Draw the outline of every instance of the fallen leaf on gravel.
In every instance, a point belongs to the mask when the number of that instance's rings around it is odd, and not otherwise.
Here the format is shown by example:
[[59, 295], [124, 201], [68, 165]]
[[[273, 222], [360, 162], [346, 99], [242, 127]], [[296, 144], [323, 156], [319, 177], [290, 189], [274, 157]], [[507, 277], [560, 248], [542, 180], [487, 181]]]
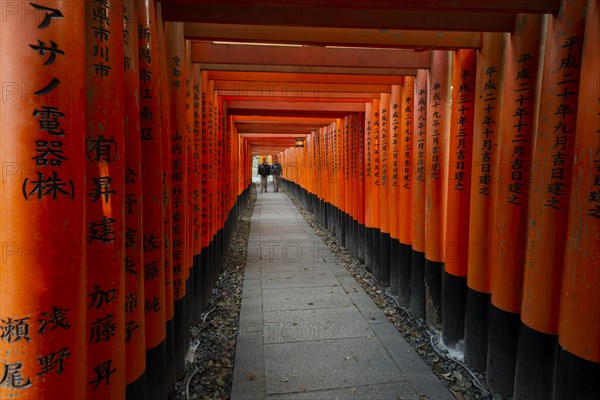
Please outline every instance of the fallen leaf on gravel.
[[281, 382], [288, 382], [289, 380], [290, 379], [286, 376], [282, 376], [280, 379]]
[[245, 374], [245, 378], [247, 381], [251, 381], [255, 380], [256, 376], [254, 373], [250, 372], [246, 372]]

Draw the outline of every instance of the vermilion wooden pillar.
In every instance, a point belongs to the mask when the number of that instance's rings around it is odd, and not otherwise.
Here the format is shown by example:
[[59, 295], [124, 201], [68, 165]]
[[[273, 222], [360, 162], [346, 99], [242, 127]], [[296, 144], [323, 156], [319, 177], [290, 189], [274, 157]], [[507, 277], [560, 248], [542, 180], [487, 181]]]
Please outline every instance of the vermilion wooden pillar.
[[125, 170], [125, 269], [126, 287], [125, 291], [126, 345], [126, 399], [145, 399], [147, 395], [146, 390], [146, 364], [144, 290], [142, 204], [142, 179], [141, 158], [139, 69], [138, 50], [138, 29], [137, 8], [134, 1], [126, 1], [124, 5], [124, 34], [123, 38], [124, 48], [124, 85], [125, 149], [124, 154]]
[[600, 40], [600, 8], [597, 1], [587, 1], [587, 7], [580, 75], [579, 97], [574, 140], [572, 151], [574, 163], [572, 168], [571, 189], [566, 240], [565, 263], [562, 277], [559, 318], [559, 346], [554, 398], [558, 400], [592, 398], [598, 394], [597, 378], [600, 374], [600, 307], [600, 243], [600, 86], [597, 73], [600, 68], [600, 56], [597, 45]]
[[388, 163], [389, 185], [389, 194], [390, 208], [389, 212], [390, 244], [390, 291], [395, 295], [397, 295], [400, 302], [399, 285], [400, 255], [399, 229], [401, 209], [400, 200], [400, 185], [401, 171], [403, 167], [402, 162], [402, 117], [403, 117], [401, 96], [403, 88], [401, 85], [392, 85], [390, 94], [389, 117], [389, 138]]
[[168, 133], [171, 137], [169, 151], [171, 156], [170, 175], [170, 187], [169, 187], [171, 211], [169, 217], [171, 221], [172, 269], [173, 273], [172, 288], [174, 303], [174, 319], [175, 371], [177, 379], [181, 379], [185, 373], [185, 356], [188, 346], [187, 340], [189, 330], [186, 323], [186, 271], [188, 267], [187, 256], [188, 235], [186, 221], [190, 220], [191, 216], [188, 211], [187, 204], [188, 191], [187, 136], [186, 103], [185, 93], [186, 87], [186, 63], [183, 32], [183, 24], [167, 22], [165, 26], [167, 86], [166, 90], [170, 95], [169, 112], [171, 124]]
[[413, 117], [414, 128], [412, 137], [414, 181], [412, 192], [412, 231], [411, 274], [411, 311], [416, 318], [425, 318], [426, 311], [425, 304], [424, 266], [425, 260], [425, 223], [426, 177], [427, 109], [427, 89], [428, 82], [426, 70], [418, 70], [415, 78], [414, 93], [415, 103]]
[[562, 278], [568, 213], [569, 195], [574, 137], [581, 132], [575, 130], [578, 105], [579, 75], [583, 42], [585, 1], [576, 2], [564, 0], [558, 15], [549, 19], [545, 48], [544, 65], [538, 130], [532, 152], [532, 165], [528, 220], [532, 222], [528, 224], [521, 318], [513, 399], [527, 399], [537, 396], [551, 398], [557, 349], [558, 315], [561, 282]]
[[124, 99], [123, 62], [123, 25], [122, 2], [107, 1], [100, 4], [86, 3], [86, 79], [87, 87], [86, 172], [86, 255], [87, 277], [87, 325], [88, 361], [87, 378], [89, 399], [125, 398], [125, 250], [124, 234], [125, 230], [125, 185]]
[[493, 240], [495, 256], [491, 258], [492, 268], [492, 305], [489, 318], [487, 376], [488, 383], [496, 391], [507, 396], [512, 394], [515, 366], [525, 257], [529, 179], [532, 143], [537, 122], [536, 118], [539, 108], [538, 87], [540, 83], [539, 70], [542, 55], [540, 53], [546, 17], [538, 15], [519, 15], [516, 30], [507, 41], [505, 51], [503, 107], [499, 127], [499, 177], [495, 184], [496, 197], [493, 228]]
[[357, 256], [366, 266], [365, 249], [365, 233], [366, 229], [365, 224], [365, 206], [366, 160], [367, 154], [365, 150], [365, 128], [366, 112], [359, 115], [357, 123], [357, 132], [358, 130], [357, 144], [358, 148], [357, 153], [357, 165], [358, 185], [357, 190], [358, 200], [357, 214], [358, 212]]
[[1, 145], [0, 154], [2, 168], [0, 198], [1, 228], [0, 297], [1, 312], [0, 325], [0, 398], [85, 398], [88, 386], [87, 373], [86, 311], [88, 301], [86, 288], [84, 248], [87, 234], [84, 217], [85, 191], [83, 170], [86, 164], [85, 139], [86, 124], [85, 69], [85, 7], [72, 7], [53, 1], [14, 3], [19, 7], [12, 15], [7, 7], [2, 9], [0, 75], [3, 96], [0, 114]]
[[364, 170], [364, 199], [365, 251], [364, 258], [365, 266], [369, 271], [373, 272], [373, 243], [372, 241], [374, 225], [374, 208], [372, 205], [372, 194], [373, 168], [373, 141], [372, 110], [373, 104], [368, 101], [365, 105], [364, 154], [365, 163]]
[[145, 298], [144, 302], [146, 331], [147, 386], [149, 399], [164, 399], [167, 395], [167, 369], [166, 316], [165, 280], [163, 179], [162, 144], [163, 135], [161, 121], [160, 88], [157, 19], [153, 0], [138, 0], [138, 25], [140, 84], [140, 134], [142, 142], [142, 173], [143, 243]]
[[193, 64], [190, 71], [193, 83], [193, 117], [194, 117], [192, 141], [188, 155], [189, 169], [189, 182], [191, 186], [188, 202], [191, 202], [192, 217], [193, 242], [191, 247], [193, 255], [193, 268], [190, 274], [191, 286], [193, 289], [193, 299], [188, 296], [188, 301], [192, 304], [190, 307], [190, 323], [194, 324], [200, 321], [202, 292], [201, 294], [202, 280], [201, 270], [202, 232], [202, 224], [204, 223], [202, 217], [202, 192], [204, 188], [201, 181], [202, 175], [203, 150], [202, 135], [202, 125], [203, 121], [202, 114], [202, 75], [200, 67]]
[[165, 294], [166, 310], [165, 308], [167, 353], [167, 387], [170, 393], [173, 389], [175, 381], [175, 337], [174, 314], [173, 267], [172, 208], [171, 193], [170, 189], [172, 178], [171, 150], [172, 144], [172, 124], [170, 110], [171, 97], [168, 88], [168, 70], [166, 58], [166, 43], [161, 9], [162, 3], [157, 1], [157, 28], [159, 40], [158, 52], [159, 56], [160, 80], [160, 96], [162, 136], [163, 187], [164, 244]]
[[409, 307], [411, 295], [411, 253], [413, 222], [412, 214], [413, 204], [412, 194], [415, 183], [414, 165], [414, 110], [415, 104], [414, 97], [415, 85], [413, 76], [406, 76], [401, 94], [401, 102], [398, 112], [401, 116], [398, 139], [398, 172], [399, 178], [398, 209], [398, 222], [399, 248], [398, 257], [399, 261], [398, 282], [398, 300], [402, 306]]
[[381, 165], [380, 148], [379, 144], [380, 138], [380, 123], [379, 119], [380, 111], [380, 98], [372, 99], [373, 106], [371, 114], [372, 125], [371, 138], [371, 154], [372, 174], [371, 187], [367, 189], [367, 195], [370, 196], [370, 205], [373, 209], [372, 219], [373, 227], [370, 238], [372, 245], [373, 252], [372, 254], [373, 274], [376, 281], [381, 283], [381, 260], [380, 245], [381, 239], [380, 198], [381, 174]]
[[452, 112], [450, 129], [448, 175], [448, 186], [444, 267], [442, 309], [442, 336], [446, 346], [455, 346], [464, 336], [466, 288], [469, 247], [469, 226], [471, 177], [474, 101], [476, 91], [475, 82], [475, 50], [461, 49], [453, 53], [453, 71]]
[[442, 311], [441, 306], [443, 266], [443, 252], [445, 232], [445, 216], [447, 188], [447, 154], [450, 125], [451, 52], [437, 50], [432, 52], [432, 67], [429, 74], [429, 96], [427, 108], [426, 170], [425, 174], [426, 190], [425, 215], [425, 289], [427, 312], [426, 317], [428, 325], [437, 329], [441, 328]]
[[381, 93], [379, 106], [379, 140], [380, 180], [379, 190], [380, 240], [379, 250], [381, 268], [380, 277], [381, 286], [390, 286], [390, 221], [389, 210], [390, 206], [389, 201], [389, 175], [388, 168], [389, 146], [390, 97], [390, 93]]
[[503, 81], [504, 74], [503, 61], [503, 33], [483, 33], [483, 47], [478, 53], [476, 69], [476, 83], [477, 93], [475, 97], [474, 116], [472, 182], [471, 191], [469, 227], [470, 248], [468, 260], [467, 291], [465, 318], [465, 360], [477, 370], [486, 371], [488, 315], [491, 297], [491, 259], [494, 255], [492, 237], [492, 220], [494, 212], [493, 204], [495, 200], [493, 183], [498, 177], [497, 155]]

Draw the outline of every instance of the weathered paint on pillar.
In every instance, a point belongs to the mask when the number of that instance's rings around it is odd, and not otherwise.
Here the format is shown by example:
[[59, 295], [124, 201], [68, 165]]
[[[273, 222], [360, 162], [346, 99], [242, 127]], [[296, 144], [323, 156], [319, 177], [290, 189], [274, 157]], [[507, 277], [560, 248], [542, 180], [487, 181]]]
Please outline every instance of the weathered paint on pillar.
[[598, 392], [597, 378], [600, 372], [600, 278], [600, 186], [600, 82], [597, 74], [600, 69], [600, 56], [597, 46], [600, 40], [600, 8], [598, 2], [592, 0], [587, 3], [583, 52], [580, 71], [580, 84], [574, 143], [572, 151], [574, 163], [572, 169], [572, 180], [566, 241], [565, 264], [562, 279], [559, 318], [559, 351], [554, 398], [559, 400], [566, 399], [594, 398]]
[[86, 234], [84, 215], [85, 191], [82, 170], [85, 166], [85, 44], [85, 9], [54, 1], [38, 1], [34, 3], [17, 3], [25, 11], [3, 8], [0, 32], [2, 50], [0, 80], [3, 84], [3, 97], [0, 112], [1, 143], [0, 154], [2, 169], [0, 197], [2, 246], [0, 264], [0, 369], [0, 397], [20, 399], [55, 398], [85, 398], [88, 385], [86, 373], [86, 291], [84, 250]]
[[503, 105], [499, 129], [500, 134], [498, 163], [499, 167], [499, 178], [495, 183], [494, 189], [496, 197], [493, 227], [493, 242], [497, 249], [497, 254], [491, 258], [492, 268], [492, 305], [489, 323], [487, 375], [488, 382], [493, 389], [507, 396], [512, 394], [520, 309], [523, 284], [523, 270], [525, 258], [529, 179], [532, 143], [537, 127], [537, 116], [539, 108], [539, 90], [542, 59], [541, 49], [545, 22], [545, 16], [523, 14], [518, 16], [516, 30], [507, 41], [505, 49], [505, 63]]
[[447, 179], [448, 145], [450, 126], [451, 52], [435, 50], [432, 54], [432, 67], [429, 74], [429, 96], [427, 109], [426, 174], [425, 172], [426, 190], [425, 213], [425, 280], [427, 315], [427, 322], [431, 327], [440, 328], [442, 315], [441, 304], [443, 264], [443, 249], [445, 241], [445, 218], [447, 187]]
[[413, 154], [414, 182], [412, 192], [412, 242], [411, 265], [411, 311], [416, 317], [425, 318], [424, 260], [425, 256], [425, 223], [426, 177], [427, 107], [427, 70], [418, 70], [415, 78], [414, 93], [415, 103], [413, 120], [414, 127], [412, 141]]
[[446, 345], [455, 345], [464, 337], [464, 330], [467, 269], [469, 246], [469, 225], [472, 151], [475, 84], [475, 50], [461, 49], [453, 52], [453, 73], [452, 110], [450, 126], [448, 177], [448, 186], [446, 228], [444, 251], [444, 265], [442, 311], [442, 337]]
[[491, 259], [494, 255], [494, 246], [492, 240], [492, 222], [495, 198], [493, 190], [493, 181], [498, 178], [497, 156], [498, 152], [498, 132], [501, 115], [503, 78], [503, 33], [483, 33], [483, 47], [478, 54], [476, 68], [476, 88], [474, 109], [473, 155], [469, 227], [469, 248], [465, 321], [465, 361], [481, 372], [486, 370], [487, 356], [487, 337], [489, 305], [491, 298]]

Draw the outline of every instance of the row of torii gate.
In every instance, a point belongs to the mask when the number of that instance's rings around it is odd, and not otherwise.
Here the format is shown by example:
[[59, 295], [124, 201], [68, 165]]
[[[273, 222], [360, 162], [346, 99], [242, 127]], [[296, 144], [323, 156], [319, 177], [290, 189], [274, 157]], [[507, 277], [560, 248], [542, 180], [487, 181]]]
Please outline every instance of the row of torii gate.
[[[0, 154], [2, 160], [0, 298], [0, 392], [3, 398], [44, 399], [164, 399], [184, 373], [190, 326], [200, 320], [223, 263], [232, 228], [250, 195], [252, 155], [280, 155], [287, 187], [367, 265], [382, 286], [389, 286], [402, 305], [440, 331], [447, 346], [463, 345], [466, 362], [483, 372], [492, 390], [519, 398], [594, 398], [599, 392], [595, 380], [600, 370], [600, 69], [598, 53], [600, 14], [597, 0], [494, 2], [475, 10], [467, 1], [444, 6], [432, 0], [418, 6], [376, 1], [371, 5], [316, 1], [310, 6], [293, 2], [133, 1], [80, 1], [2, 2], [0, 79], [2, 83]], [[209, 41], [304, 42], [302, 46], [247, 46]], [[359, 49], [369, 45], [399, 49]], [[404, 31], [384, 31], [397, 25]], [[293, 147], [303, 137], [305, 147]]]

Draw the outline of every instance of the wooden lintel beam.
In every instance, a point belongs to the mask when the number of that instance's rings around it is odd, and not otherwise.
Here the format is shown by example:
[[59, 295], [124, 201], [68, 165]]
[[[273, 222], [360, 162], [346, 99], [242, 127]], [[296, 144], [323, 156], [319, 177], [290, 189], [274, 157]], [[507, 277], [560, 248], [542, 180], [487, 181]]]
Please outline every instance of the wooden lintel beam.
[[391, 93], [391, 85], [381, 84], [357, 84], [296, 82], [271, 82], [257, 81], [253, 82], [241, 81], [214, 81], [214, 89], [220, 91], [233, 91], [237, 96], [248, 97], [273, 97], [275, 92], [282, 91], [292, 102], [294, 97], [302, 97], [307, 94], [324, 98], [344, 97], [344, 93], [348, 92], [357, 93], [373, 92], [378, 93]]
[[417, 69], [407, 68], [372, 68], [350, 67], [326, 67], [304, 66], [273, 65], [257, 64], [245, 64], [241, 65], [233, 64], [203, 63], [197, 63], [200, 69], [210, 71], [245, 71], [268, 72], [286, 72], [297, 73], [320, 74], [343, 74], [368, 75], [416, 76]]
[[251, 81], [272, 82], [284, 82], [288, 83], [295, 82], [322, 83], [347, 83], [370, 84], [403, 84], [404, 80], [403, 76], [375, 75], [339, 74], [318, 74], [296, 73], [277, 73], [245, 71], [207, 71], [207, 79], [212, 80]]
[[349, 28], [366, 29], [385, 29], [494, 32], [513, 32], [517, 16], [514, 12], [474, 9], [467, 10], [445, 9], [420, 9], [422, 10], [391, 8], [374, 8], [363, 2], [362, 7], [350, 8], [346, 4], [339, 6], [328, 4], [318, 5], [301, 3], [293, 4], [235, 4], [219, 2], [212, 3], [198, 2], [167, 2], [162, 5], [162, 15], [164, 20], [168, 21], [260, 25]]
[[350, 113], [343, 111], [333, 111], [327, 110], [327, 111], [315, 109], [311, 110], [295, 110], [281, 109], [277, 110], [267, 109], [251, 109], [243, 108], [239, 109], [235, 108], [227, 108], [228, 115], [241, 116], [269, 116], [292, 117], [296, 117], [300, 116], [305, 117], [339, 118], [343, 118]]
[[348, 28], [277, 26], [226, 24], [196, 23], [185, 23], [184, 28], [185, 35], [188, 39], [218, 41], [237, 42], [278, 43], [298, 44], [318, 46], [338, 46], [387, 48], [436, 49], [481, 48], [482, 40], [480, 32], [430, 31], [387, 29], [354, 29]]
[[261, 96], [251, 93], [242, 93], [238, 90], [219, 90], [219, 94], [221, 98], [228, 101], [235, 100], [245, 101], [256, 100], [289, 101], [305, 101], [324, 102], [333, 101], [356, 102], [369, 101], [374, 98], [380, 98], [380, 92], [344, 92], [334, 97], [329, 96], [324, 98], [320, 92], [296, 91], [292, 91], [276, 90], [266, 93]]
[[292, 47], [252, 45], [215, 44], [200, 42], [191, 42], [192, 63], [253, 64], [290, 65], [332, 67], [393, 68], [430, 68], [430, 50], [421, 51], [385, 49], [362, 49], [310, 47]]
[[[351, 113], [352, 112], [364, 112], [365, 107], [365, 103], [321, 103], [317, 104], [301, 102], [280, 102], [258, 101], [231, 101], [227, 103], [228, 108], [235, 109], [258, 110], [277, 110], [300, 111], [330, 111]], [[229, 111], [227, 115], [232, 115]]]

